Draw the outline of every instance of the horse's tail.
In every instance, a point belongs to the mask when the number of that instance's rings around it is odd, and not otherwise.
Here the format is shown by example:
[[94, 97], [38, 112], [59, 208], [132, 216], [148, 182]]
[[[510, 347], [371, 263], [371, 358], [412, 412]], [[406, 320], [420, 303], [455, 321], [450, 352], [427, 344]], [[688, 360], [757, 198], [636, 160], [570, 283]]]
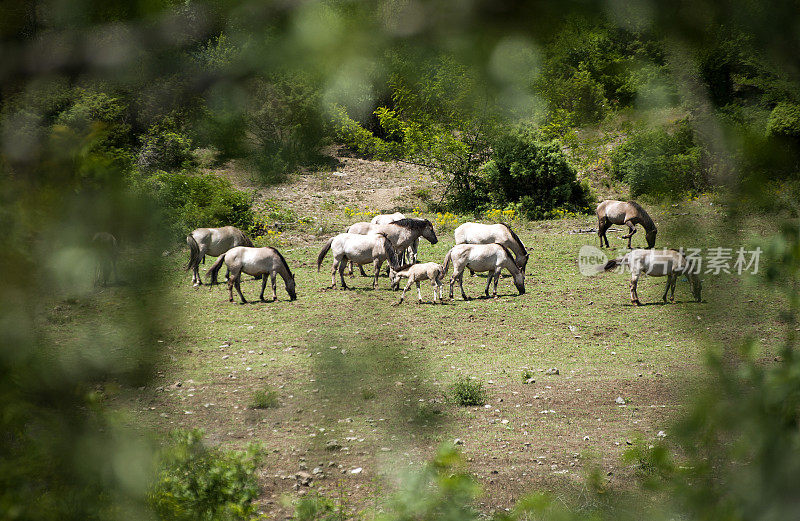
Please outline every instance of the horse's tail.
[[450, 264], [451, 262], [451, 253], [452, 249], [448, 251], [445, 258], [445, 262], [444, 262], [442, 275], [444, 276], [448, 273]]
[[383, 233], [376, 234], [384, 238], [384, 247], [387, 254], [388, 260], [391, 268], [395, 270], [395, 271], [399, 271], [399, 264], [397, 256], [393, 245], [390, 239]]
[[446, 270], [444, 266], [440, 265], [439, 266], [439, 270], [436, 279], [440, 283], [444, 281], [446, 274]]
[[186, 238], [186, 240], [190, 250], [190, 258], [188, 263], [184, 269], [188, 270], [200, 265], [201, 257], [199, 246], [197, 242], [193, 236], [193, 234], [189, 234]]
[[319, 273], [322, 262], [327, 253], [330, 249], [333, 241], [335, 237], [330, 239], [329, 239], [325, 245], [320, 252], [317, 259], [317, 269]]
[[225, 260], [225, 254], [221, 254], [218, 258], [208, 271], [206, 275], [210, 277], [210, 283], [212, 286], [218, 283], [218, 274]]
[[604, 266], [603, 267], [603, 271], [607, 272], [614, 269], [618, 266], [622, 264], [624, 259], [620, 258], [616, 259], [612, 259], [606, 262]]

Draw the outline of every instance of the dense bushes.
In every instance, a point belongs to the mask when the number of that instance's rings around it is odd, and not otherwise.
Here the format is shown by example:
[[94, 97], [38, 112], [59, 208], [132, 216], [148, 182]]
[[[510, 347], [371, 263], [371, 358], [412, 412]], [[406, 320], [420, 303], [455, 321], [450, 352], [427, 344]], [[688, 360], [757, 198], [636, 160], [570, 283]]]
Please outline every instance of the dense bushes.
[[516, 211], [531, 219], [540, 219], [550, 217], [553, 210], [560, 209], [575, 212], [587, 212], [594, 200], [588, 185], [577, 181], [575, 168], [568, 162], [557, 141], [544, 143], [538, 142], [531, 136], [521, 133], [514, 133], [499, 139], [495, 145], [492, 159], [481, 168], [483, 186], [492, 208], [502, 208], [512, 205]]
[[172, 443], [163, 451], [157, 477], [149, 493], [149, 503], [162, 521], [228, 521], [252, 519], [256, 513], [254, 502], [260, 492], [255, 471], [260, 463], [261, 452], [252, 445], [244, 451], [226, 451], [208, 447], [202, 443], [202, 431], [175, 431], [171, 438]]
[[678, 196], [688, 192], [698, 192], [707, 186], [707, 170], [702, 147], [695, 141], [692, 129], [687, 121], [682, 121], [673, 128], [661, 127], [633, 132], [626, 141], [617, 147], [611, 154], [613, 175], [629, 184], [633, 196], [644, 194], [660, 196]]
[[254, 217], [251, 207], [251, 196], [234, 188], [228, 180], [213, 174], [178, 172], [173, 173], [159, 172], [143, 181], [142, 188], [154, 196], [165, 213], [165, 221], [172, 227], [174, 232], [180, 234], [198, 227], [211, 227], [232, 225], [248, 232], [254, 224]]
[[185, 134], [180, 131], [172, 118], [166, 118], [162, 121], [150, 127], [146, 133], [140, 138], [141, 144], [136, 164], [142, 170], [146, 172], [161, 170], [169, 171], [189, 167], [192, 162], [192, 142]]
[[328, 124], [322, 113], [321, 90], [309, 75], [294, 74], [254, 80], [250, 85], [250, 102], [245, 115], [246, 134], [248, 138], [247, 157], [249, 164], [253, 166], [264, 183], [273, 183], [280, 179], [282, 175], [300, 166], [308, 166], [321, 161], [320, 149], [328, 137]]
[[770, 114], [767, 124], [767, 134], [771, 136], [778, 136], [796, 138], [800, 138], [800, 105], [793, 103], [783, 102], [776, 105]]

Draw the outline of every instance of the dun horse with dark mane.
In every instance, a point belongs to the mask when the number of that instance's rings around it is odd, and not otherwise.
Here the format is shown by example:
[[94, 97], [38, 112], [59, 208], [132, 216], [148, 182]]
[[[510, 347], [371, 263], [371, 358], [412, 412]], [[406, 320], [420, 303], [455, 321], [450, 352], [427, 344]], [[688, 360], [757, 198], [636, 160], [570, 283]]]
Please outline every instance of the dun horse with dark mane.
[[600, 239], [600, 247], [602, 248], [605, 239], [605, 246], [609, 247], [606, 231], [613, 224], [625, 224], [630, 230], [628, 234], [621, 237], [628, 240], [627, 248], [631, 249], [631, 238], [636, 232], [636, 225], [640, 224], [644, 228], [648, 248], [654, 248], [656, 239], [657, 229], [653, 221], [648, 214], [638, 203], [631, 201], [605, 200], [598, 205], [596, 212], [598, 219], [598, 235]]

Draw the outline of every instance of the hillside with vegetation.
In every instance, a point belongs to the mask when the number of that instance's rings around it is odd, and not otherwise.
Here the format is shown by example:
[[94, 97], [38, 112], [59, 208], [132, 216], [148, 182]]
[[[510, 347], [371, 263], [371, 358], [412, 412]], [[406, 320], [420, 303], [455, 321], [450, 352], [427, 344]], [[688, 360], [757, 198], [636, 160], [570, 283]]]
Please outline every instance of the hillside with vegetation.
[[[0, 87], [0, 221], [9, 238], [2, 250], [0, 391], [0, 519], [388, 519], [790, 519], [798, 516], [794, 482], [800, 471], [797, 338], [800, 254], [800, 106], [796, 31], [799, 12], [793, 2], [563, 3], [385, 1], [381, 2], [105, 1], [12, 0], [2, 8]], [[509, 278], [500, 280], [500, 298], [448, 299], [440, 306], [397, 302], [387, 279], [349, 278], [353, 291], [330, 290], [330, 257], [316, 270], [319, 248], [352, 223], [395, 211], [432, 221], [440, 241], [420, 244], [421, 260], [442, 262], [461, 222], [508, 222], [530, 250], [525, 295], [516, 295]], [[584, 276], [578, 269], [578, 250], [597, 243], [595, 206], [607, 198], [639, 201], [658, 224], [658, 248], [695, 248], [729, 254], [728, 270], [705, 271], [702, 302], [691, 302], [687, 282], [678, 283], [677, 303], [661, 305], [662, 279], [641, 278], [642, 307], [628, 305], [628, 275]], [[298, 300], [288, 302], [279, 279], [277, 302], [230, 305], [225, 288], [190, 287], [185, 237], [196, 227], [237, 226], [258, 245], [280, 248], [297, 282]], [[761, 253], [761, 265], [736, 273], [737, 250]], [[623, 228], [612, 228], [610, 257], [624, 254]], [[481, 296], [487, 279], [466, 277], [467, 294]], [[252, 301], [262, 283], [245, 276], [243, 292]]]

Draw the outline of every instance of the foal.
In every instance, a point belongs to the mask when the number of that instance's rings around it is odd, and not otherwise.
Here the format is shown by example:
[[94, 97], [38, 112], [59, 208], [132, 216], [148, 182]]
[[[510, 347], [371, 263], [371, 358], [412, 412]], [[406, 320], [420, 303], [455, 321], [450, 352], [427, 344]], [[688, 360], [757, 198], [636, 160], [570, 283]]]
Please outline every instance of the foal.
[[443, 265], [433, 262], [418, 264], [408, 264], [401, 266], [396, 270], [390, 268], [390, 277], [393, 286], [399, 286], [400, 278], [408, 277], [408, 282], [404, 289], [399, 301], [393, 305], [398, 305], [403, 302], [406, 291], [410, 288], [412, 284], [416, 284], [418, 292], [418, 302], [422, 303], [422, 297], [420, 287], [420, 282], [426, 280], [430, 280], [433, 287], [433, 302], [435, 305], [438, 291], [439, 302], [442, 303], [442, 297], [443, 281], [445, 274]]

